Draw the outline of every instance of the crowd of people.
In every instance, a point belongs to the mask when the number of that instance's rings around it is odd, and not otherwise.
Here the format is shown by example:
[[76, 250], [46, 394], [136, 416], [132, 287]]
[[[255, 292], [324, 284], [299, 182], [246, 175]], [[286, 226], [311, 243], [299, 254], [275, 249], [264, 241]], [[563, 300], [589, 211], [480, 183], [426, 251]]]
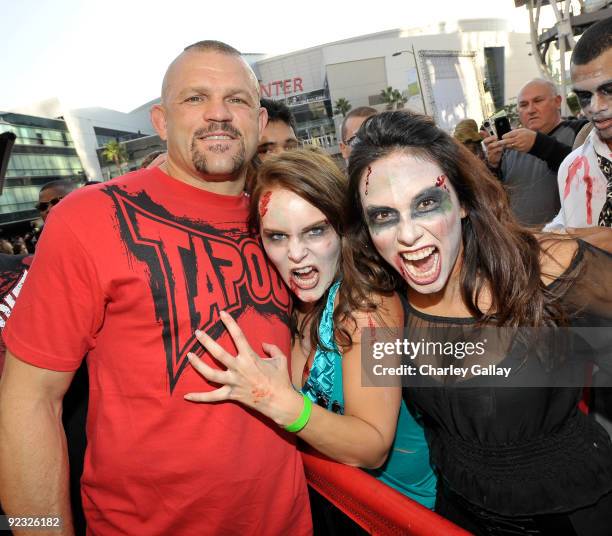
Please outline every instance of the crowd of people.
[[39, 191], [39, 199], [35, 206], [39, 216], [37, 219], [32, 222], [32, 230], [25, 233], [13, 233], [0, 236], [0, 253], [8, 255], [23, 255], [34, 254], [42, 227], [39, 223], [43, 224], [51, 208], [57, 204], [67, 195], [77, 187], [76, 183], [65, 179], [57, 179], [44, 184]]
[[[585, 116], [593, 129], [582, 146], [571, 152], [579, 125], [562, 121], [555, 87], [540, 79], [525, 84], [518, 97], [522, 127], [503, 135], [482, 137], [466, 122], [453, 137], [437, 127], [431, 118], [405, 111], [381, 112], [365, 106], [351, 111], [342, 122], [340, 148], [347, 170], [317, 148], [299, 148], [291, 112], [282, 104], [261, 100], [256, 76], [236, 48], [214, 40], [190, 44], [169, 66], [162, 81], [161, 102], [151, 109], [152, 123], [168, 148], [137, 172], [80, 189], [54, 183], [42, 189], [38, 206], [45, 223], [32, 260], [4, 271], [2, 333], [6, 354], [0, 382], [0, 503], [5, 514], [61, 517], [60, 534], [305, 534], [322, 533], [316, 501], [310, 499], [298, 446], [298, 439], [338, 462], [360, 467], [407, 497], [477, 535], [606, 535], [612, 525], [612, 441], [600, 423], [580, 409], [584, 386], [554, 383], [568, 371], [586, 371], [592, 362], [609, 375], [612, 352], [612, 185], [609, 157], [612, 146], [612, 18], [586, 31], [572, 53], [571, 77]], [[503, 335], [486, 364], [511, 370], [504, 384], [493, 385], [472, 373], [464, 376], [417, 374], [409, 384], [364, 385], [363, 358], [382, 334], [447, 333], [455, 328], [467, 333], [492, 328]], [[521, 329], [596, 328], [598, 336], [575, 340], [548, 353], [523, 340]], [[87, 413], [87, 448], [83, 457], [83, 419]], [[575, 350], [588, 342], [588, 364]], [[415, 356], [399, 355], [407, 368]], [[541, 231], [550, 221], [559, 233]], [[74, 400], [65, 396], [79, 386]]]
[[14, 234], [6, 237], [0, 238], [0, 253], [11, 255], [18, 255], [32, 253], [34, 250], [38, 232], [34, 232], [32, 233], [28, 233], [24, 235], [18, 234]]

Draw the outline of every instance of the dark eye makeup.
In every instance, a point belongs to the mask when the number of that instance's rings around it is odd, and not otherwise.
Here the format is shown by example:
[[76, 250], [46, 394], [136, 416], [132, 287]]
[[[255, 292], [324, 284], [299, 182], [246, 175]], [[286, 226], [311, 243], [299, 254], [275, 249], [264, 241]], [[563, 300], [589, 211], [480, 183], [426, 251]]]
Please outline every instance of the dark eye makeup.
[[[411, 218], [427, 217], [437, 212], [447, 212], [452, 206], [450, 194], [448, 190], [439, 186], [433, 186], [423, 190], [412, 200], [410, 208]], [[367, 222], [369, 227], [376, 229], [381, 229], [390, 226], [396, 225], [400, 219], [400, 214], [396, 209], [386, 206], [381, 206], [371, 205], [366, 207], [365, 212]]]
[[417, 217], [427, 215], [431, 212], [439, 209], [446, 200], [451, 200], [448, 191], [440, 187], [434, 186], [423, 191], [414, 198], [411, 205], [411, 213], [413, 217]]
[[370, 206], [366, 208], [366, 214], [368, 225], [374, 227], [384, 227], [395, 224], [399, 221], [399, 215], [398, 211], [389, 207], [381, 206]]
[[[581, 107], [584, 108], [590, 105], [593, 93], [589, 91], [576, 90], [575, 88], [574, 92], [579, 101]], [[612, 82], [608, 82], [603, 84], [596, 89], [596, 92], [600, 94], [605, 97], [610, 97], [612, 94]]]

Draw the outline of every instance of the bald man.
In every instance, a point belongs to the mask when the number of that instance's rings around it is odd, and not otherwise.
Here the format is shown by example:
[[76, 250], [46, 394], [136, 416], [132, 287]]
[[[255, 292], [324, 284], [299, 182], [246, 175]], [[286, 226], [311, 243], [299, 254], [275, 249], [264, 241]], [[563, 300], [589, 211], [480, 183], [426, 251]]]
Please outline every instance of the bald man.
[[260, 108], [258, 80], [238, 51], [223, 43], [206, 40], [187, 47], [169, 67], [163, 81], [161, 103], [152, 108], [152, 121], [161, 138], [167, 141], [168, 158], [159, 168], [143, 170], [72, 193], [50, 212], [36, 259], [3, 335], [8, 349], [0, 387], [0, 501], [7, 514], [61, 516], [64, 534], [71, 534], [65, 438], [61, 430], [62, 397], [84, 354], [88, 354], [91, 393], [88, 420], [88, 446], [82, 483], [84, 509], [91, 534], [171, 535], [210, 534], [310, 534], [311, 521], [303, 468], [293, 440], [271, 422], [233, 403], [197, 405], [183, 399], [185, 393], [215, 389], [188, 364], [187, 352], [197, 352], [211, 367], [220, 368], [194, 338], [194, 330], [206, 331], [230, 352], [235, 350], [218, 314], [223, 309], [235, 318], [255, 350], [267, 342], [290, 354], [289, 295], [247, 228], [248, 198], [243, 194], [247, 165], [256, 152], [258, 138], [266, 124], [266, 111]]
[[522, 128], [513, 129], [499, 141], [495, 135], [484, 139], [487, 150], [487, 157], [490, 167], [496, 169], [508, 193], [512, 210], [522, 224], [541, 227], [553, 218], [559, 210], [560, 202], [557, 187], [557, 172], [562, 161], [571, 151], [572, 145], [577, 133], [586, 121], [563, 121], [560, 113], [561, 97], [552, 83], [541, 79], [534, 79], [523, 86], [518, 95], [518, 112]]

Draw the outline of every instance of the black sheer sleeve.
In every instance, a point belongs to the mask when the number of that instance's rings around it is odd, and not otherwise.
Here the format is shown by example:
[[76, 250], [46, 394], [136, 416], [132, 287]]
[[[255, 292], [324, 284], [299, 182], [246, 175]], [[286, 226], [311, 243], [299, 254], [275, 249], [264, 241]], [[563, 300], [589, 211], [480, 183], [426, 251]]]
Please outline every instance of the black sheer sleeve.
[[[573, 263], [579, 263], [580, 269], [575, 282], [567, 291], [564, 301], [573, 313], [576, 321], [581, 325], [586, 325], [590, 322], [595, 322], [595, 325], [603, 325], [612, 326], [612, 243], [609, 250], [603, 249], [583, 240], [579, 240], [577, 253]], [[607, 245], [599, 240], [599, 245]]]

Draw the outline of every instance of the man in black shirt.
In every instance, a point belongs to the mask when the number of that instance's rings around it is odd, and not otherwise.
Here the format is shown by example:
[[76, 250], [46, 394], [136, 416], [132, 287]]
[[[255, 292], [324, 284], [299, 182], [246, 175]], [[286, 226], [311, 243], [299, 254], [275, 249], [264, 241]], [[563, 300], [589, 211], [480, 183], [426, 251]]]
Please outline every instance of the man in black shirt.
[[518, 111], [520, 120], [523, 127], [511, 130], [499, 141], [495, 135], [484, 139], [487, 150], [487, 158], [490, 166], [496, 169], [508, 193], [512, 210], [522, 224], [529, 225], [542, 226], [547, 223], [558, 213], [560, 206], [557, 184], [557, 172], [562, 161], [572, 151], [572, 145], [577, 133], [586, 121], [563, 121], [560, 112], [561, 98], [553, 84], [543, 79], [535, 79], [523, 86], [518, 95]]

